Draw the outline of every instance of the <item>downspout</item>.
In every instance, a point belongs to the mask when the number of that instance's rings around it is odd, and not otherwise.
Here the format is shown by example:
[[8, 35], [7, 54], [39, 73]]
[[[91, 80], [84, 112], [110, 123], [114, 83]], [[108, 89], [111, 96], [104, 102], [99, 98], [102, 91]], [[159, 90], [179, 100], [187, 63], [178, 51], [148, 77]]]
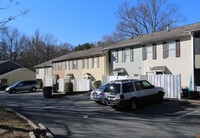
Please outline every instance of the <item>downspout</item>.
[[195, 87], [194, 82], [194, 33], [193, 32], [189, 32], [189, 33], [191, 37], [191, 54], [192, 58], [191, 56], [192, 64], [192, 89], [194, 90]]

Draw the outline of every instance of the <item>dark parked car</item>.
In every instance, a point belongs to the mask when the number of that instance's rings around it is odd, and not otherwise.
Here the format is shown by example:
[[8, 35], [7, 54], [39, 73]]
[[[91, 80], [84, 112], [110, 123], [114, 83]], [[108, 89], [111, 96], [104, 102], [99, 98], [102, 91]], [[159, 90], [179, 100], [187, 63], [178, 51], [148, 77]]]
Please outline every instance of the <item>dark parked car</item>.
[[4, 90], [9, 86], [7, 84], [0, 84], [0, 90]]
[[7, 87], [5, 91], [11, 93], [16, 93], [18, 91], [28, 91], [26, 90], [30, 91], [34, 91], [33, 92], [37, 90], [38, 88], [39, 90], [39, 86], [37, 81], [35, 80], [28, 80], [26, 81], [20, 81], [9, 87]]

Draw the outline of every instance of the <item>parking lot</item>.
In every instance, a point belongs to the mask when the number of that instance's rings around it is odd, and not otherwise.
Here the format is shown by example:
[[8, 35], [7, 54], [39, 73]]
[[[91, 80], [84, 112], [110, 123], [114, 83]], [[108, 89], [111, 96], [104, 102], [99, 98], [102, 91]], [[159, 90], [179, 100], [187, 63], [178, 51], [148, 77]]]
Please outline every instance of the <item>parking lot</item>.
[[194, 137], [200, 134], [200, 105], [190, 104], [178, 102], [170, 101], [166, 101], [162, 104], [153, 104], [141, 106], [135, 111], [131, 111], [125, 108], [121, 108], [117, 110], [112, 108], [108, 106], [100, 105], [94, 102], [89, 100], [89, 93], [79, 94], [80, 95], [65, 96], [57, 94], [52, 98], [47, 99], [42, 97], [42, 92], [27, 93], [25, 92], [14, 94], [9, 94], [4, 92], [0, 92], [0, 105], [3, 105], [13, 109], [19, 112], [27, 117], [37, 124], [41, 122], [50, 129], [54, 136], [59, 138], [66, 137]]

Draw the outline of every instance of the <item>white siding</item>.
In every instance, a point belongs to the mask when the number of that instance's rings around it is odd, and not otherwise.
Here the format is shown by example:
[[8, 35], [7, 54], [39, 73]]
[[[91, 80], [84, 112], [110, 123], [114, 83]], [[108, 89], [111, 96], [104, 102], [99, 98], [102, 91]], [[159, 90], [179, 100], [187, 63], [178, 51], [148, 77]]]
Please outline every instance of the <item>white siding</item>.
[[[181, 81], [182, 87], [189, 87], [190, 79], [190, 77], [192, 74], [191, 51], [191, 41], [190, 37], [183, 37], [185, 38], [180, 38], [180, 49], [181, 49], [180, 53], [180, 57], [176, 58], [177, 57], [171, 57], [164, 59], [163, 58], [163, 43], [164, 41], [156, 43], [157, 45], [157, 59], [155, 60], [147, 60], [143, 61], [143, 74], [145, 74], [148, 72], [150, 72], [150, 68], [151, 68], [154, 66], [165, 66], [169, 69], [167, 72], [167, 74], [175, 74], [173, 75], [181, 74]], [[172, 41], [172, 40], [168, 40], [170, 41], [165, 41], [168, 42]], [[177, 39], [173, 39], [175, 42]]]

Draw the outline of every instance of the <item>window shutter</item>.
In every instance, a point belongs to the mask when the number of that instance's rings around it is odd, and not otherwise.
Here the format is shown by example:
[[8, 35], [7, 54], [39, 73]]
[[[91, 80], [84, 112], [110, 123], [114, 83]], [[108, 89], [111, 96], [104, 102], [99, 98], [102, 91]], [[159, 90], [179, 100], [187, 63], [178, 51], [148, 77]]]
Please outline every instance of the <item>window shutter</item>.
[[94, 57], [92, 58], [91, 67], [94, 68]]
[[146, 60], [146, 48], [144, 44], [142, 47], [142, 54], [143, 60]]
[[78, 60], [76, 60], [76, 69], [78, 69]]
[[87, 68], [89, 68], [89, 59], [87, 57]]
[[82, 70], [84, 67], [84, 59], [82, 59]]
[[111, 51], [109, 51], [109, 63], [111, 63]]
[[130, 48], [130, 61], [134, 61], [134, 49], [132, 48]]
[[176, 40], [176, 57], [180, 57], [180, 40]]
[[125, 62], [125, 51], [126, 50], [122, 49], [122, 62]]
[[163, 59], [166, 59], [167, 57], [167, 43], [165, 41], [163, 44]]
[[157, 59], [157, 53], [156, 44], [153, 44], [153, 58], [154, 60]]
[[115, 59], [116, 57], [115, 62], [118, 63], [118, 50], [116, 50], [115, 53]]
[[97, 68], [99, 68], [99, 57], [95, 57], [97, 58]]

